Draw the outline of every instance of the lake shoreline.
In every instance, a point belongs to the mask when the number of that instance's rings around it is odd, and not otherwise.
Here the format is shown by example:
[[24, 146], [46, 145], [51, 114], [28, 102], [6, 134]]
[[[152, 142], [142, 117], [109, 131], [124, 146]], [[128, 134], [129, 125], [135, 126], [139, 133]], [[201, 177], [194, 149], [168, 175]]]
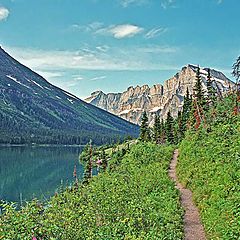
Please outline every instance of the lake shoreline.
[[0, 144], [0, 147], [83, 147], [87, 145], [71, 145], [55, 144]]
[[29, 201], [34, 197], [41, 199], [53, 196], [61, 184], [61, 181], [65, 187], [72, 183], [74, 181], [73, 172], [76, 167], [78, 179], [82, 179], [84, 172], [84, 166], [79, 161], [79, 155], [85, 147], [76, 145], [75, 146], [51, 145], [14, 145], [0, 145], [0, 176], [1, 182], [0, 193], [1, 199], [11, 202]]

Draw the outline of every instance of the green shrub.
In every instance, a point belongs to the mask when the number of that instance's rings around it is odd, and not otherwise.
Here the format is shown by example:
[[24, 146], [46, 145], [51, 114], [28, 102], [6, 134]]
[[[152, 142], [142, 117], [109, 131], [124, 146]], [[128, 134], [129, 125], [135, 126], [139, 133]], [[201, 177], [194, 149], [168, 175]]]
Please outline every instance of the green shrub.
[[208, 238], [211, 239], [231, 240], [240, 238], [240, 120], [239, 116], [233, 116], [231, 107], [229, 110], [229, 99], [225, 99], [225, 101], [220, 103], [215, 111], [216, 117], [209, 124], [208, 128], [202, 128], [195, 132], [189, 132], [180, 145], [180, 155], [177, 170], [180, 181], [192, 190], [194, 199], [200, 211], [201, 216]]
[[4, 205], [4, 213], [0, 219], [1, 232], [2, 239], [31, 239], [33, 231], [37, 238], [46, 239], [122, 239], [140, 240], [141, 239], [167, 239], [171, 240], [183, 239], [183, 224], [182, 219], [183, 211], [180, 205], [178, 191], [175, 189], [174, 184], [168, 177], [168, 167], [173, 151], [173, 147], [160, 147], [150, 143], [146, 144], [138, 144], [131, 147], [130, 152], [122, 156], [119, 154], [117, 164], [114, 158], [109, 162], [109, 170], [93, 178], [88, 185], [83, 186], [78, 189], [69, 189], [57, 196], [53, 197], [44, 208], [35, 201], [18, 212], [8, 205]]

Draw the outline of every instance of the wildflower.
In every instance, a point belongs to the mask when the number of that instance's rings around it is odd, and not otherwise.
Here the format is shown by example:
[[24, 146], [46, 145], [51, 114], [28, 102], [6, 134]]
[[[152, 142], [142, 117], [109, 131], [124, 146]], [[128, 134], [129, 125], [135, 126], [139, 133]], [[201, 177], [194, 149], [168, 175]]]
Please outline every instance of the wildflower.
[[76, 167], [77, 169], [76, 165], [74, 166], [73, 177], [76, 178], [77, 176], [77, 171]]
[[103, 164], [102, 163], [102, 160], [100, 159], [98, 159], [96, 163], [99, 165]]

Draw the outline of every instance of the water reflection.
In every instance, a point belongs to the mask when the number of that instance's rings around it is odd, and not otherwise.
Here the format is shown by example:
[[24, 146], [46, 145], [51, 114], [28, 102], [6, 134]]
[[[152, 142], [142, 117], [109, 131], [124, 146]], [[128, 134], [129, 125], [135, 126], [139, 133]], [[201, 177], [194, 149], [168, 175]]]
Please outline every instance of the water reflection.
[[75, 164], [77, 167], [77, 172], [80, 179], [83, 174], [83, 166], [79, 164], [78, 157], [83, 147], [55, 147], [23, 146], [15, 146], [13, 147], [0, 147], [0, 199], [9, 201], [20, 202], [20, 200], [29, 200], [35, 197], [43, 199], [52, 196], [62, 181], [65, 186], [73, 181], [73, 171]]

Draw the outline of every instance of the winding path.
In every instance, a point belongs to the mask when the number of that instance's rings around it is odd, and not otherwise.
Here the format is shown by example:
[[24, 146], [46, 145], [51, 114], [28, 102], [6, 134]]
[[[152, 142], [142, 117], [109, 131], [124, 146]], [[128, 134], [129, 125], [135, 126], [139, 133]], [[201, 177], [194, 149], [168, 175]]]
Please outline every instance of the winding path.
[[204, 231], [202, 223], [201, 225], [200, 216], [198, 210], [194, 204], [192, 200], [192, 192], [188, 189], [184, 188], [181, 183], [179, 183], [176, 173], [177, 159], [178, 155], [178, 151], [177, 148], [174, 152], [172, 162], [171, 160], [169, 171], [169, 176], [174, 180], [176, 184], [176, 188], [180, 191], [181, 195], [181, 203], [185, 211], [184, 218], [184, 228], [185, 240], [206, 240], [205, 234]]

